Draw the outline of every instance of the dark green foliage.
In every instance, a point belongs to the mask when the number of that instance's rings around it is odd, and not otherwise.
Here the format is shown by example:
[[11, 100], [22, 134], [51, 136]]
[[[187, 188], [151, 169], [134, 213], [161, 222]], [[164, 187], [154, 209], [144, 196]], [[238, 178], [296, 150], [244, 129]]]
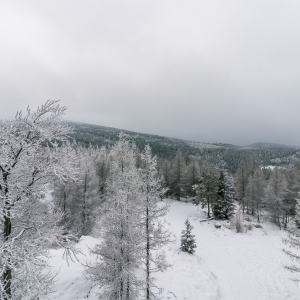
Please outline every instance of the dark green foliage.
[[192, 227], [188, 219], [186, 219], [185, 224], [186, 228], [187, 229], [182, 231], [181, 240], [181, 245], [180, 250], [184, 252], [188, 252], [188, 253], [192, 254], [195, 252], [196, 244], [195, 240], [195, 236], [191, 234], [191, 230], [194, 228]]
[[216, 201], [214, 202], [212, 210], [213, 210], [214, 217], [218, 219], [229, 219], [232, 215], [234, 211], [234, 207], [233, 200], [234, 202], [233, 194], [228, 183], [226, 182], [226, 178], [223, 171], [222, 172], [221, 170], [220, 175], [218, 182], [218, 188]]
[[279, 165], [291, 163], [292, 156], [299, 158], [299, 149], [291, 148], [265, 148], [261, 149], [251, 148], [244, 148], [226, 144], [205, 144], [154, 135], [139, 133], [101, 126], [76, 123], [70, 123], [74, 128], [74, 133], [71, 138], [75, 138], [78, 143], [87, 146], [91, 143], [93, 145], [112, 147], [118, 140], [118, 134], [121, 131], [132, 140], [141, 152], [148, 143], [154, 155], [164, 159], [172, 160], [180, 150], [185, 159], [188, 160], [191, 155], [202, 160], [211, 162], [215, 164], [225, 163], [224, 167], [232, 174], [236, 172], [241, 161], [248, 162], [252, 156], [260, 157], [260, 165], [268, 165], [275, 164]]
[[201, 204], [201, 208], [207, 207], [207, 217], [210, 218], [211, 216], [211, 209], [216, 199], [216, 195], [218, 186], [218, 180], [219, 172], [215, 165], [211, 163], [204, 163], [200, 165], [199, 183], [193, 186], [196, 193], [196, 195], [193, 199], [193, 204], [197, 205]]

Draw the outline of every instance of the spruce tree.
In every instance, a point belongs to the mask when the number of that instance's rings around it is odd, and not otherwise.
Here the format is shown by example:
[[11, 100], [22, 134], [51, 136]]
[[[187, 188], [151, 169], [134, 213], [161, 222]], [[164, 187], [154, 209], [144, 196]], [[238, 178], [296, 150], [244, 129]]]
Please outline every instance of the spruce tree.
[[216, 193], [218, 185], [218, 176], [219, 172], [215, 165], [209, 162], [205, 162], [207, 163], [202, 164], [199, 170], [198, 178], [200, 182], [192, 186], [196, 193], [196, 195], [193, 199], [193, 204], [197, 205], [201, 204], [202, 209], [207, 205], [207, 218], [211, 218], [211, 206], [213, 206], [216, 197]]
[[213, 213], [215, 218], [220, 219], [226, 219], [228, 220], [233, 213], [234, 212], [233, 195], [229, 185], [227, 184], [225, 175], [223, 171], [220, 171], [220, 176], [218, 181], [218, 185], [217, 198], [213, 206]]
[[187, 229], [182, 231], [181, 240], [181, 245], [180, 250], [184, 252], [189, 252], [187, 253], [193, 254], [195, 251], [196, 245], [195, 236], [191, 234], [193, 227], [190, 223], [188, 219], [186, 219], [185, 224], [186, 228]]

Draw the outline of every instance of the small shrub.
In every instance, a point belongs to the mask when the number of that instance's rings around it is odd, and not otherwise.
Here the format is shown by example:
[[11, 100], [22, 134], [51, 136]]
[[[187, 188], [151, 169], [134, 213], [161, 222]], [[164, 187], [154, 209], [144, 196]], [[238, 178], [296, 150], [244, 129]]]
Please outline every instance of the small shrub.
[[241, 210], [239, 206], [234, 216], [232, 217], [231, 222], [231, 227], [238, 233], [244, 232], [243, 225], [243, 215]]

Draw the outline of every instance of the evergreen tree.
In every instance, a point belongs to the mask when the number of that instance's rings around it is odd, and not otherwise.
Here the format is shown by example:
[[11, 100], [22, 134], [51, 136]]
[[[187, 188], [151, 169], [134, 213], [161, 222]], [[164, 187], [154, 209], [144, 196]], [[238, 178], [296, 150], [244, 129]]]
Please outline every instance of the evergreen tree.
[[211, 163], [204, 163], [201, 167], [199, 173], [199, 183], [193, 186], [196, 192], [196, 196], [193, 199], [193, 204], [197, 205], [201, 204], [202, 209], [207, 205], [207, 217], [210, 218], [211, 216], [211, 207], [216, 199], [216, 194], [218, 186], [218, 176], [219, 172], [215, 165]]
[[193, 227], [190, 223], [188, 219], [188, 217], [185, 222], [186, 229], [182, 231], [181, 240], [181, 245], [180, 250], [184, 252], [187, 252], [191, 254], [194, 254], [196, 246], [195, 236], [191, 234]]
[[221, 170], [220, 175], [218, 182], [218, 188], [216, 201], [214, 202], [212, 210], [215, 217], [215, 218], [220, 219], [227, 219], [227, 220], [233, 215], [234, 211], [234, 199], [232, 191], [230, 190], [230, 186], [227, 184], [225, 175], [223, 171], [222, 172]]

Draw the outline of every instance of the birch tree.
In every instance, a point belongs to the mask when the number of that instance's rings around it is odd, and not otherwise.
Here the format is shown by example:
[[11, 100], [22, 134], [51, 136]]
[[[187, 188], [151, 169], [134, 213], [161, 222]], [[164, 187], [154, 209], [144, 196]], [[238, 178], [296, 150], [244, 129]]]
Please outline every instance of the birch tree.
[[0, 128], [0, 225], [3, 229], [0, 239], [0, 291], [1, 299], [9, 300], [30, 299], [37, 299], [50, 291], [54, 275], [51, 271], [46, 272], [49, 246], [55, 243], [66, 249], [66, 255], [70, 254], [70, 241], [72, 237], [65, 232], [64, 228], [56, 227], [63, 217], [61, 212], [54, 212], [50, 205], [41, 199], [41, 194], [49, 190], [49, 185], [55, 177], [62, 181], [75, 179], [77, 171], [75, 164], [76, 156], [69, 144], [68, 136], [72, 129], [62, 122], [61, 118], [65, 111], [65, 107], [59, 106], [58, 101], [48, 101], [34, 112], [28, 108], [26, 113], [18, 112], [14, 121], [1, 121]]

